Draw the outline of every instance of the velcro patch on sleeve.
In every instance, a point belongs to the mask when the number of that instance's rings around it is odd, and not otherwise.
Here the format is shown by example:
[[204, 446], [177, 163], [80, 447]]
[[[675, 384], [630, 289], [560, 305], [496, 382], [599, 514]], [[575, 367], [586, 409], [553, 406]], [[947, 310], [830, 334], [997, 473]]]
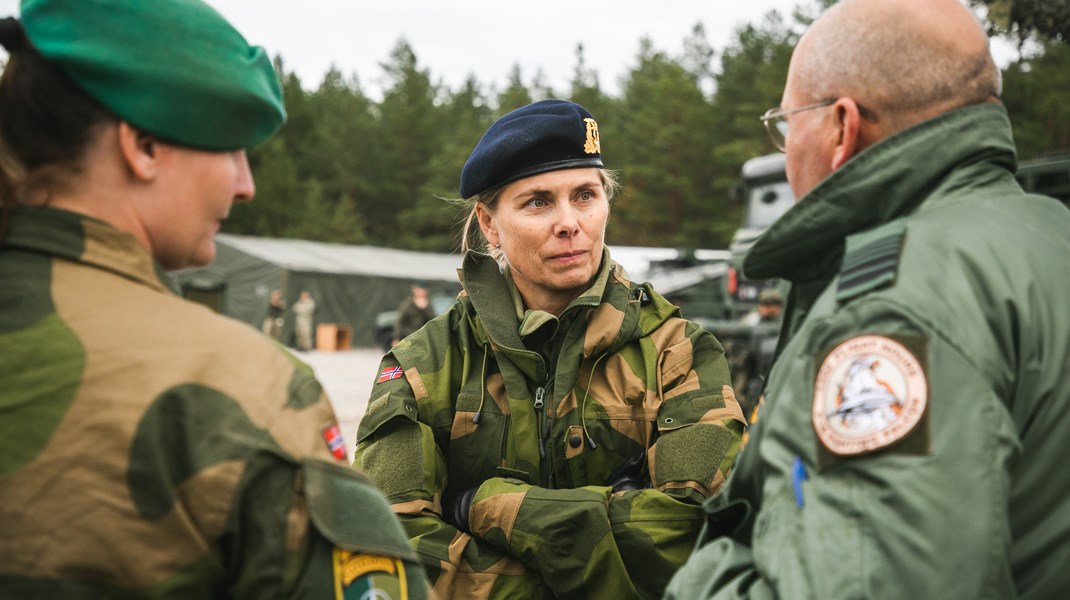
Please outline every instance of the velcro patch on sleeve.
[[860, 335], [842, 342], [825, 355], [816, 374], [812, 411], [812, 424], [822, 447], [834, 457], [852, 457], [865, 455], [882, 450], [903, 441], [920, 428], [928, 414], [928, 382], [924, 366], [924, 344], [878, 335]]
[[334, 548], [335, 600], [405, 600], [409, 598], [403, 562], [397, 558], [372, 554], [351, 552], [343, 549]]

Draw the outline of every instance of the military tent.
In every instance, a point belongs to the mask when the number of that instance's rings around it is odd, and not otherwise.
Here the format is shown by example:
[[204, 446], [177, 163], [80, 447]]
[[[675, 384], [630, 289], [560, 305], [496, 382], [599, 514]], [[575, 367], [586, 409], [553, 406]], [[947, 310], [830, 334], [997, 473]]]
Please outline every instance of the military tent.
[[208, 266], [173, 272], [171, 277], [183, 296], [210, 306], [220, 312], [260, 328], [267, 311], [270, 292], [279, 288], [287, 305], [283, 335], [284, 342], [293, 346], [294, 336], [292, 307], [303, 290], [309, 291], [316, 302], [315, 323], [349, 326], [354, 346], [373, 346], [376, 314], [395, 309], [410, 292], [412, 283], [419, 281], [433, 294], [455, 294], [461, 291], [456, 272], [461, 264], [461, 255], [420, 252], [365, 246], [342, 245], [301, 240], [264, 238], [219, 233], [216, 237], [217, 257]]

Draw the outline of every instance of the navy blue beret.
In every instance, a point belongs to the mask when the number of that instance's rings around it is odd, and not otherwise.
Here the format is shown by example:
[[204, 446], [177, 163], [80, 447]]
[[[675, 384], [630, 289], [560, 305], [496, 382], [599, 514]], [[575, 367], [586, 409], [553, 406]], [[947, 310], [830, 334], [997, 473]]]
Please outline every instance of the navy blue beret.
[[555, 170], [584, 167], [603, 167], [597, 123], [586, 109], [575, 103], [559, 100], [544, 100], [517, 109], [501, 117], [486, 131], [467, 160], [461, 172], [460, 190], [462, 198], [470, 198], [489, 189], [533, 175]]

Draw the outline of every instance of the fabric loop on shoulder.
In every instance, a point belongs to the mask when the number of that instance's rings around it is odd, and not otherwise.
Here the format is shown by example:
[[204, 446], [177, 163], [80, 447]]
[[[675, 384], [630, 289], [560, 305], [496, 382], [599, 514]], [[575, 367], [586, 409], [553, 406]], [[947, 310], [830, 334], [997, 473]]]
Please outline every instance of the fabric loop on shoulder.
[[[400, 524], [384, 498], [363, 475], [353, 469], [319, 460], [307, 460], [302, 462], [302, 473], [304, 477], [304, 486], [312, 522], [320, 533], [339, 548], [415, 560], [415, 555]], [[360, 518], [351, 518], [354, 513], [361, 514]]]
[[418, 415], [418, 408], [416, 400], [410, 397], [404, 397], [400, 400], [392, 400], [395, 396], [388, 392], [371, 401], [358, 429], [356, 443], [362, 442], [387, 422], [397, 417], [406, 417], [416, 424]]

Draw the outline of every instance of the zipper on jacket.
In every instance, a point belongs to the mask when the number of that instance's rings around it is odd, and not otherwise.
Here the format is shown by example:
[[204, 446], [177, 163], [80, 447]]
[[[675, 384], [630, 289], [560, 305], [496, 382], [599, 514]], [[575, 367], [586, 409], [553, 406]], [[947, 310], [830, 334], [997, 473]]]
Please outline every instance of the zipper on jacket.
[[543, 461], [546, 457], [546, 452], [544, 442], [545, 438], [543, 425], [544, 421], [543, 408], [544, 404], [545, 388], [541, 386], [535, 389], [535, 397], [533, 405], [535, 410], [537, 419], [538, 443], [540, 458]]

